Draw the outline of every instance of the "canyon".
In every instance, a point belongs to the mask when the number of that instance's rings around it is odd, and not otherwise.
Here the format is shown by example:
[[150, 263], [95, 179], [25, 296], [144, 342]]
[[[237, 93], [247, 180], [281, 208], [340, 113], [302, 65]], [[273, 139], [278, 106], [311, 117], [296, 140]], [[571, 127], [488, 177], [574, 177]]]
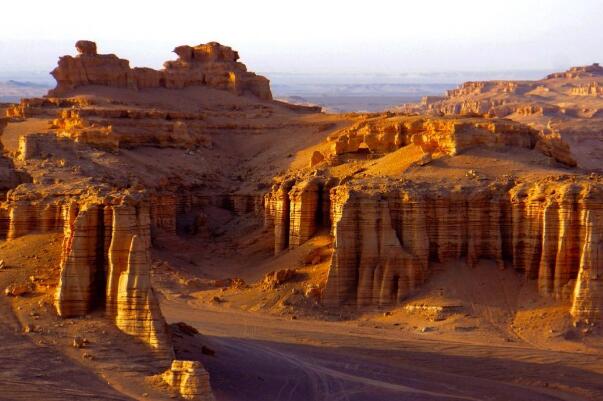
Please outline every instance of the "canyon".
[[[541, 80], [468, 82], [442, 96], [434, 96], [381, 113], [326, 114], [319, 106], [296, 105], [273, 99], [269, 79], [248, 71], [235, 50], [215, 42], [174, 48], [178, 60], [165, 62], [163, 70], [135, 67], [115, 55], [98, 53], [95, 41], [77, 41], [75, 56], [61, 56], [52, 74], [58, 83], [46, 96], [0, 105], [0, 195], [0, 285], [8, 290], [0, 303], [4, 318], [0, 333], [10, 341], [0, 347], [0, 363], [10, 367], [0, 374], [0, 384], [10, 400], [32, 399], [20, 389], [59, 388], [47, 399], [151, 399], [220, 400], [313, 399], [596, 400], [603, 396], [600, 338], [603, 334], [603, 179], [600, 168], [603, 69], [596, 64], [549, 75]], [[40, 357], [18, 362], [7, 357], [10, 346]], [[38, 366], [50, 371], [45, 377], [26, 376]], [[63, 372], [81, 372], [68, 386]]]

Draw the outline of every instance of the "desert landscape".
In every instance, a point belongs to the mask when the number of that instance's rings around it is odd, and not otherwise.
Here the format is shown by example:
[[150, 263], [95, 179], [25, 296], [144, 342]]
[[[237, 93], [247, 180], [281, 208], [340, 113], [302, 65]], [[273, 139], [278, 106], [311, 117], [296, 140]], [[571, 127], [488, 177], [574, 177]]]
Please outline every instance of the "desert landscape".
[[[103, 43], [78, 39], [71, 54], [61, 55], [51, 74], [55, 84], [48, 92], [43, 85], [9, 81], [0, 117], [0, 400], [373, 401], [603, 401], [603, 67], [596, 63], [550, 72], [538, 79], [468, 81], [448, 90], [444, 84], [374, 84], [348, 89], [359, 96], [352, 101], [329, 93], [325, 105], [314, 86], [286, 89], [291, 96], [275, 96], [269, 78], [249, 70], [234, 48], [216, 42], [176, 46], [162, 68], [133, 67], [129, 60], [103, 51]], [[378, 102], [375, 90], [402, 91]]]

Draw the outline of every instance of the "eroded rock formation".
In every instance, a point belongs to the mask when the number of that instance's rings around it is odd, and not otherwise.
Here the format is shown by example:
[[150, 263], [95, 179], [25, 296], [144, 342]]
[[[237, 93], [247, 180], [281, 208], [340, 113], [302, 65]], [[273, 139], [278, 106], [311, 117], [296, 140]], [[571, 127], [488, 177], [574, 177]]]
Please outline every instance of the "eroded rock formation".
[[339, 155], [358, 152], [363, 150], [379, 154], [391, 152], [401, 147], [412, 143], [421, 147], [426, 152], [438, 151], [450, 155], [454, 155], [472, 147], [489, 147], [516, 146], [530, 149], [534, 147], [536, 142], [536, 132], [528, 127], [514, 122], [503, 120], [432, 118], [396, 116], [384, 116], [360, 122], [333, 135], [329, 138], [332, 142], [332, 154]]
[[481, 259], [492, 259], [500, 268], [511, 267], [525, 273], [526, 278], [536, 280], [540, 294], [571, 302], [571, 311], [576, 319], [600, 318], [603, 304], [599, 272], [603, 269], [602, 260], [598, 255], [601, 249], [600, 209], [603, 204], [602, 182], [567, 178], [533, 183], [496, 183], [486, 187], [460, 188], [437, 188], [409, 183], [382, 190], [358, 190], [345, 186], [336, 187], [331, 196], [334, 224], [335, 247], [323, 300], [328, 305], [350, 304], [360, 306], [389, 305], [398, 303], [429, 276], [431, 263], [463, 259], [473, 266]]
[[114, 108], [74, 109], [63, 109], [58, 112], [58, 118], [53, 120], [52, 128], [57, 130], [58, 137], [70, 139], [74, 141], [112, 149], [123, 148], [131, 148], [141, 146], [168, 147], [189, 148], [195, 146], [211, 147], [211, 138], [207, 133], [203, 114], [197, 113], [172, 112], [152, 110], [138, 110], [112, 107]]
[[285, 180], [280, 184], [275, 186], [272, 191], [264, 196], [265, 226], [274, 226], [275, 254], [287, 249], [292, 249], [301, 245], [313, 236], [319, 228], [328, 225], [329, 219], [329, 205], [328, 201], [329, 191], [336, 182], [318, 177], [314, 177], [298, 182], [294, 179]]
[[592, 65], [571, 67], [570, 69], [564, 72], [555, 73], [547, 75], [547, 79], [573, 79], [585, 77], [596, 76], [598, 75], [603, 76], [603, 67], [600, 66], [599, 63], [593, 63]]
[[58, 314], [64, 317], [82, 316], [97, 308], [105, 308], [107, 315], [116, 322], [117, 327], [126, 333], [138, 338], [163, 355], [173, 355], [165, 321], [162, 316], [150, 282], [150, 219], [148, 205], [144, 200], [125, 196], [113, 204], [101, 199], [97, 200], [89, 199], [82, 203], [72, 202], [64, 208], [65, 227], [60, 280], [56, 290], [55, 303]]
[[170, 368], [161, 375], [163, 381], [182, 398], [186, 400], [197, 401], [214, 401], [215, 399], [211, 390], [210, 386], [208, 374], [199, 361], [192, 361], [174, 360]]
[[119, 278], [115, 321], [118, 328], [126, 333], [139, 338], [156, 350], [160, 350], [168, 354], [172, 354], [165, 321], [162, 314], [151, 284], [150, 267], [150, 258], [147, 240], [137, 235], [133, 235], [128, 255], [128, 263], [126, 271], [122, 272]]
[[148, 68], [130, 68], [128, 60], [122, 59], [113, 54], [98, 54], [95, 42], [85, 41], [76, 42], [77, 56], [64, 56], [59, 59], [58, 66], [51, 73], [57, 81], [57, 87], [48, 94], [52, 96], [62, 96], [70, 90], [81, 86], [94, 85], [133, 89], [159, 88], [178, 89], [190, 86], [205, 86], [228, 91], [240, 95], [248, 93], [264, 100], [272, 100], [268, 79], [247, 71], [246, 66], [238, 61], [238, 53], [229, 47], [213, 42], [196, 46], [180, 46], [173, 49], [179, 58], [174, 61], [167, 61], [161, 71]]
[[420, 103], [403, 105], [398, 109], [405, 113], [440, 116], [477, 116], [489, 118], [506, 118], [529, 125], [537, 132], [539, 148], [547, 149], [548, 153], [558, 161], [572, 167], [579, 165], [584, 168], [598, 170], [601, 164], [600, 160], [595, 160], [590, 152], [590, 146], [596, 146], [598, 139], [603, 116], [602, 86], [603, 82], [603, 67], [596, 63], [588, 66], [571, 67], [568, 71], [548, 75], [545, 79], [534, 81], [487, 81], [462, 83], [458, 88], [447, 91], [445, 96], [425, 98]]

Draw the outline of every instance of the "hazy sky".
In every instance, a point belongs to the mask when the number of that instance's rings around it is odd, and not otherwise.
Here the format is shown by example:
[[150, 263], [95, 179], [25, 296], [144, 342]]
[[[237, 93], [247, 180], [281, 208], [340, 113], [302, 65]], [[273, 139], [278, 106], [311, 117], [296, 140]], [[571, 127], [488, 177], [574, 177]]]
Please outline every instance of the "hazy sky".
[[114, 53], [131, 60], [131, 66], [159, 67], [163, 61], [175, 57], [170, 51], [177, 45], [218, 41], [237, 49], [250, 70], [268, 72], [349, 73], [365, 72], [390, 73], [423, 71], [533, 69], [556, 69], [603, 60], [603, 0], [389, 0], [307, 0], [299, 1], [275, 0], [154, 1], [102, 0], [85, 1], [51, 0], [21, 0], [2, 2], [0, 26], [0, 70], [51, 70], [60, 54], [74, 54], [73, 44], [78, 38], [97, 41], [100, 53]]

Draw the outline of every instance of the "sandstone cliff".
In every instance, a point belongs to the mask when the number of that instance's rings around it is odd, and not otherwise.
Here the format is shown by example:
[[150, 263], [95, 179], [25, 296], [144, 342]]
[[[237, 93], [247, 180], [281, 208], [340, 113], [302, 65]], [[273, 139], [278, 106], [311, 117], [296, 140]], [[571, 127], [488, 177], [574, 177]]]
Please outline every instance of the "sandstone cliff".
[[334, 250], [323, 299], [324, 305], [335, 306], [344, 304], [362, 307], [399, 304], [430, 276], [433, 264], [464, 259], [469, 266], [474, 266], [482, 259], [493, 260], [500, 269], [510, 267], [524, 273], [526, 280], [533, 280], [540, 294], [570, 303], [574, 319], [600, 320], [603, 316], [603, 296], [599, 273], [603, 267], [599, 254], [601, 249], [601, 217], [599, 211], [603, 202], [603, 184], [595, 175], [589, 179], [569, 176], [544, 178], [535, 182], [517, 182], [508, 178], [491, 183], [456, 186], [408, 181], [396, 184], [379, 180], [335, 185], [335, 181], [317, 177], [301, 180], [289, 179], [276, 186], [265, 198], [265, 225], [274, 227], [275, 253], [301, 245], [321, 229], [329, 229], [334, 236]]
[[150, 282], [150, 219], [148, 206], [144, 200], [125, 196], [113, 204], [107, 204], [108, 200], [98, 199], [88, 199], [80, 203], [72, 202], [63, 208], [65, 227], [60, 280], [56, 290], [55, 303], [58, 314], [64, 317], [82, 316], [98, 308], [105, 308], [107, 316], [115, 320], [117, 327], [126, 333], [138, 338], [163, 355], [173, 356], [166, 324], [162, 316]]
[[329, 214], [329, 191], [336, 182], [318, 177], [314, 177], [297, 183], [294, 179], [286, 180], [274, 187], [272, 191], [264, 196], [264, 221], [266, 226], [274, 228], [275, 255], [287, 249], [292, 249], [301, 245], [313, 236], [319, 228], [328, 225], [330, 219]]
[[179, 56], [177, 60], [165, 62], [163, 70], [155, 70], [148, 68], [130, 68], [128, 60], [121, 59], [112, 54], [97, 54], [96, 43], [88, 41], [77, 41], [76, 46], [78, 56], [64, 56], [59, 59], [58, 66], [51, 73], [57, 81], [57, 87], [48, 94], [52, 96], [62, 96], [70, 90], [81, 86], [94, 85], [134, 89], [157, 88], [179, 89], [189, 86], [205, 86], [228, 91], [240, 95], [248, 93], [264, 100], [272, 100], [268, 79], [247, 71], [246, 66], [238, 61], [239, 57], [237, 52], [216, 42], [194, 46], [179, 46], [173, 51]]
[[603, 203], [603, 187], [599, 181], [561, 179], [532, 183], [505, 182], [470, 188], [434, 188], [418, 184], [408, 183], [383, 190], [358, 190], [342, 185], [331, 192], [335, 247], [323, 300], [328, 305], [350, 304], [360, 306], [397, 304], [428, 277], [431, 264], [464, 258], [470, 266], [481, 259], [493, 259], [501, 269], [507, 266], [523, 272], [527, 279], [535, 280], [540, 294], [571, 302], [571, 312], [576, 319], [600, 319], [603, 302], [599, 273], [603, 267], [598, 253], [601, 249], [599, 209]]
[[172, 355], [173, 351], [171, 350], [165, 321], [161, 313], [158, 301], [151, 286], [149, 249], [145, 239], [134, 234], [129, 251], [127, 269], [120, 275], [117, 296], [116, 315], [115, 319], [117, 327], [126, 333], [139, 338], [156, 350]]

